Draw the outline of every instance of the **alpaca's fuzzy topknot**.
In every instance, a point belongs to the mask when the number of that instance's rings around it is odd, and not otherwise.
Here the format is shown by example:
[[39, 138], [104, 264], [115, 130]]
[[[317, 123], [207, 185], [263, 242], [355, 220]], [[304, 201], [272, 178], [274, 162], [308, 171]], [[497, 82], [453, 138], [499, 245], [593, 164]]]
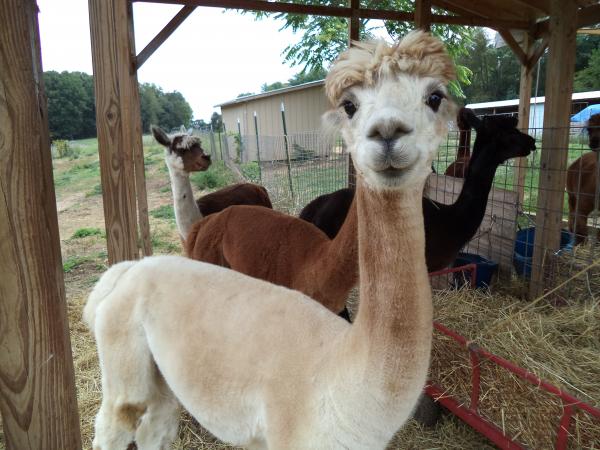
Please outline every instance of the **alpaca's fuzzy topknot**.
[[325, 86], [327, 96], [332, 105], [336, 106], [343, 91], [353, 85], [373, 86], [380, 77], [400, 73], [407, 73], [422, 76], [428, 76], [439, 78], [446, 83], [454, 79], [456, 75], [454, 64], [447, 52], [443, 43], [429, 33], [418, 30], [409, 33], [396, 44], [390, 45], [383, 41], [355, 42], [353, 46], [340, 55], [327, 76]]
[[188, 150], [195, 145], [201, 146], [201, 141], [199, 137], [186, 134], [178, 134], [172, 136], [172, 144], [174, 149], [179, 150]]

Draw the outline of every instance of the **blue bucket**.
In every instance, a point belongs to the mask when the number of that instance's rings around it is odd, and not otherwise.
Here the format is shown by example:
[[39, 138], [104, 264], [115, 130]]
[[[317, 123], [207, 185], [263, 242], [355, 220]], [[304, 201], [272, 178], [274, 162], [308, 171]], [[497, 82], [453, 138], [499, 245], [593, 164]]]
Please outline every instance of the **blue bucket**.
[[[516, 238], [513, 257], [513, 265], [518, 275], [526, 278], [530, 278], [535, 237], [535, 227], [531, 227], [525, 229], [519, 230], [516, 235]], [[560, 245], [560, 249], [567, 247], [571, 241], [571, 233], [567, 230], [561, 230]]]
[[[491, 282], [492, 277], [498, 268], [498, 263], [489, 260], [477, 254], [465, 253], [459, 253], [452, 267], [457, 267], [469, 264], [475, 264], [477, 269], [476, 274], [476, 288], [488, 288]], [[456, 287], [461, 287], [464, 283], [464, 279], [470, 279], [470, 274], [466, 271], [461, 271], [454, 274], [454, 283]]]

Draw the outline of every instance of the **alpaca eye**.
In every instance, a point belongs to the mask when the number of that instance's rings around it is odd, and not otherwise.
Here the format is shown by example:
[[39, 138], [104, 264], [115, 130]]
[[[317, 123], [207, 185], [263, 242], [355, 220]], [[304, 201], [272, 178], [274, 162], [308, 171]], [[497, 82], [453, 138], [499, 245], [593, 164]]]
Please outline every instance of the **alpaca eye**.
[[429, 95], [426, 101], [426, 104], [435, 112], [437, 112], [442, 101], [445, 97], [441, 92], [437, 91], [435, 91]]
[[347, 100], [341, 104], [349, 118], [352, 118], [355, 113], [357, 109], [357, 108], [351, 101]]

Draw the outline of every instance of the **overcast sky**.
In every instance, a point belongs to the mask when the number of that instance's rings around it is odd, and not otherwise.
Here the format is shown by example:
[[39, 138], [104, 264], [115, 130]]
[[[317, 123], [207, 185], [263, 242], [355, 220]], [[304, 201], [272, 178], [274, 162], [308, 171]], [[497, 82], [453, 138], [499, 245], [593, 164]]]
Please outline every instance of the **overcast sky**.
[[[251, 15], [243, 15], [214, 8], [199, 7], [146, 62], [138, 73], [139, 82], [156, 83], [166, 91], [179, 90], [191, 105], [196, 119], [208, 119], [214, 110], [213, 106], [231, 99], [243, 92], [260, 92], [260, 84], [287, 80], [300, 70], [283, 64], [281, 53], [288, 44], [295, 42], [300, 38], [289, 31], [278, 31], [282, 23], [271, 20], [255, 21]], [[39, 17], [43, 65], [44, 70], [92, 72], [92, 65], [89, 27], [88, 2], [84, 0], [38, 0], [40, 11]], [[159, 4], [134, 3], [134, 12], [136, 47], [138, 53], [178, 11], [181, 7]]]

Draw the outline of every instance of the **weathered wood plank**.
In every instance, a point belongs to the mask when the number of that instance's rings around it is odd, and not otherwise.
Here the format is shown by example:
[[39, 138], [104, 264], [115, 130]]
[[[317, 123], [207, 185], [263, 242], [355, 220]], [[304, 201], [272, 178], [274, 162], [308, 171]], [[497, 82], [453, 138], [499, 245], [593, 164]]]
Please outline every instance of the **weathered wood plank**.
[[[472, 240], [465, 246], [464, 251], [477, 254], [499, 263], [500, 267], [505, 270], [511, 270], [513, 253], [516, 231], [517, 207], [517, 192], [494, 188], [490, 192], [483, 221]], [[455, 202], [462, 189], [465, 180], [443, 175], [433, 174], [429, 176], [425, 190], [425, 196], [443, 204], [451, 204]]]
[[72, 450], [81, 448], [73, 366], [67, 316], [49, 138], [46, 101], [43, 84], [36, 2], [29, 0], [0, 0], [0, 171], [0, 339], [0, 403], [5, 441], [8, 449]]
[[565, 2], [561, 0], [551, 0], [551, 6], [549, 50], [546, 77], [546, 95], [540, 164], [539, 191], [538, 197], [532, 275], [530, 285], [530, 296], [535, 297], [543, 291], [543, 264], [546, 252], [556, 252], [559, 248], [568, 153], [570, 107], [564, 105], [570, 105], [575, 64], [577, 17], [577, 6], [572, 2]]
[[415, 27], [429, 32], [431, 25], [431, 0], [415, 0]]
[[90, 25], [95, 86], [99, 154], [109, 263], [113, 264], [120, 261], [135, 259], [139, 256], [137, 241], [136, 198], [134, 161], [132, 111], [135, 94], [131, 80], [132, 66], [131, 50], [128, 35], [128, 2], [115, 0], [89, 0]]
[[[532, 68], [528, 63], [529, 56], [532, 52], [533, 45], [533, 39], [529, 34], [525, 34], [523, 45], [524, 53], [526, 56], [526, 61], [521, 63], [519, 99], [518, 121], [518, 128], [526, 132], [529, 128], [531, 95], [533, 74]], [[524, 157], [515, 159], [514, 184], [518, 197], [519, 206], [522, 206], [524, 201], [525, 181], [528, 168], [528, 159]]]

